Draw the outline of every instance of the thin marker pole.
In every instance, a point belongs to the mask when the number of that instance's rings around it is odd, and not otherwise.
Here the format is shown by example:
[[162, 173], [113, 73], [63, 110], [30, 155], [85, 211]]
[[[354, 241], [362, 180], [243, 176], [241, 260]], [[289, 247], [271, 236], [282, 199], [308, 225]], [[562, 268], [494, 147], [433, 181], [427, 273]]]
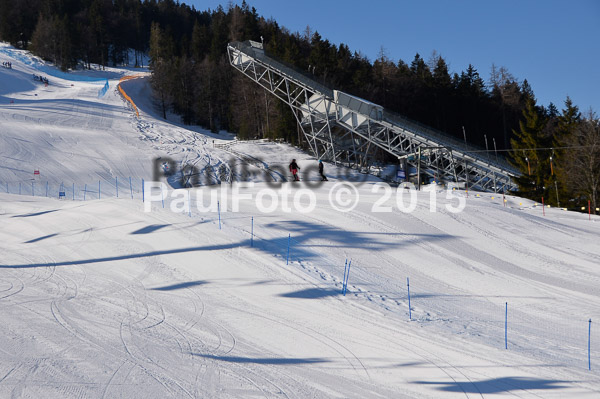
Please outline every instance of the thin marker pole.
[[132, 180], [130, 176], [129, 178], [130, 186], [131, 198], [133, 201], [133, 197], [132, 184]]
[[589, 220], [591, 220], [591, 202], [592, 201], [588, 200], [588, 210]]
[[46, 189], [46, 197], [48, 197], [48, 192], [49, 186], [48, 188], [49, 184], [47, 180]]
[[35, 196], [34, 189], [34, 183], [32, 180], [32, 196]]
[[346, 273], [348, 261], [347, 257], [345, 261], [344, 272], [342, 284], [342, 293], [344, 293], [346, 278]]
[[118, 199], [118, 176], [116, 176], [115, 180], [116, 184], [115, 182], [116, 190], [116, 196]]
[[253, 247], [253, 238], [254, 234], [253, 232], [254, 228], [253, 217], [251, 219], [251, 247]]
[[99, 179], [98, 188], [98, 199], [102, 198], [101, 197], [101, 182]]
[[74, 202], [75, 196], [75, 186], [73, 182], [72, 187], [72, 198]]
[[143, 202], [145, 202], [145, 198], [144, 185], [144, 180], [142, 177], [142, 196]]
[[218, 200], [218, 217], [219, 225], [219, 229], [221, 229], [221, 218], [220, 207], [220, 203]]
[[411, 304], [410, 297], [410, 290], [409, 277], [407, 277], [407, 287], [408, 295], [409, 313], [409, 320], [412, 320]]
[[286, 265], [290, 264], [289, 263], [290, 244], [291, 240], [291, 232], [288, 236], [288, 243], [287, 250], [286, 261]]
[[507, 302], [505, 302], [505, 349], [507, 349]]
[[19, 195], [21, 195], [21, 182], [19, 182]]
[[162, 207], [164, 210], [164, 196], [163, 191], [161, 186], [161, 195]]
[[9, 193], [9, 184], [7, 181], [6, 186], [6, 192]]
[[84, 187], [84, 201], [86, 200], [87, 184], [85, 184]]
[[351, 259], [348, 264], [348, 269], [346, 275], [346, 276], [344, 287], [344, 291], [343, 293], [345, 297], [345, 295], [347, 291], [347, 286], [349, 278], [351, 263]]
[[542, 196], [542, 202], [543, 212], [543, 216], [545, 216], [545, 208], [544, 199]]
[[592, 321], [593, 320], [589, 319], [588, 338], [588, 368], [591, 372], [591, 325]]

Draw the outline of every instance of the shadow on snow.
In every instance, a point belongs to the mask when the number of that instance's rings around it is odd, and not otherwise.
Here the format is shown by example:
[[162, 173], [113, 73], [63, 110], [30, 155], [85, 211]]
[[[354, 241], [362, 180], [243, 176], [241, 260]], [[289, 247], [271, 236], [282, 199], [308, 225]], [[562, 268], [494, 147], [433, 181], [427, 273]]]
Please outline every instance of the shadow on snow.
[[436, 389], [443, 391], [450, 392], [478, 393], [483, 394], [490, 394], [520, 390], [544, 390], [565, 388], [561, 384], [568, 381], [538, 379], [534, 378], [514, 377], [504, 377], [478, 381], [469, 382], [445, 381], [441, 382], [417, 381], [416, 384], [442, 385]]
[[329, 289], [321, 288], [310, 288], [306, 289], [293, 292], [278, 295], [281, 297], [290, 298], [315, 299], [341, 295], [340, 294], [340, 290]]
[[192, 355], [215, 360], [233, 363], [252, 363], [257, 364], [280, 365], [308, 364], [325, 363], [329, 361], [321, 358], [256, 358], [248, 357], [226, 356], [208, 355], [196, 353], [192, 353]]
[[193, 281], [174, 284], [166, 286], [152, 288], [148, 288], [151, 290], [164, 291], [178, 290], [179, 289], [188, 288], [201, 285], [207, 284], [207, 282], [202, 280], [197, 280], [199, 281]]

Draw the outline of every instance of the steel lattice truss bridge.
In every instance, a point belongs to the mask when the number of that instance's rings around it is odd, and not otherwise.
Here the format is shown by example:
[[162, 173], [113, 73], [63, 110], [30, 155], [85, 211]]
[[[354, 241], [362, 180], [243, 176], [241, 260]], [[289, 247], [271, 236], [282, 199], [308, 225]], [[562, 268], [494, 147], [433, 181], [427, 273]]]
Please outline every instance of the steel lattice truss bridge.
[[303, 72], [284, 64], [265, 54], [261, 43], [249, 41], [228, 43], [229, 62], [232, 66], [290, 106], [305, 137], [315, 157], [367, 171], [375, 158], [375, 153], [382, 150], [396, 157], [399, 162], [399, 168], [405, 170], [407, 178], [409, 168], [416, 168], [419, 183], [423, 174], [440, 181], [453, 182], [470, 189], [485, 191], [503, 192], [517, 189], [511, 177], [519, 176], [519, 172], [502, 159], [490, 160], [489, 153], [470, 148], [459, 140], [395, 114], [378, 105], [340, 91], [330, 89], [307, 76]]

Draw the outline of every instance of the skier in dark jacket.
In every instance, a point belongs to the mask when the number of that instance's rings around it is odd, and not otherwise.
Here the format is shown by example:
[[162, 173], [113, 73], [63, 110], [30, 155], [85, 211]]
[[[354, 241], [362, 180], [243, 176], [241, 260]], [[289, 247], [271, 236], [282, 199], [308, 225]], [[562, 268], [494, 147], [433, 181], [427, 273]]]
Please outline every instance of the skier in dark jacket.
[[328, 181], [328, 180], [324, 173], [324, 165], [322, 161], [323, 160], [319, 160], [319, 174], [321, 175], [322, 179], [321, 181]]
[[292, 174], [294, 178], [294, 181], [299, 181], [299, 178], [297, 174], [299, 169], [300, 169], [298, 165], [297, 164], [295, 159], [293, 159], [289, 166], [289, 169]]

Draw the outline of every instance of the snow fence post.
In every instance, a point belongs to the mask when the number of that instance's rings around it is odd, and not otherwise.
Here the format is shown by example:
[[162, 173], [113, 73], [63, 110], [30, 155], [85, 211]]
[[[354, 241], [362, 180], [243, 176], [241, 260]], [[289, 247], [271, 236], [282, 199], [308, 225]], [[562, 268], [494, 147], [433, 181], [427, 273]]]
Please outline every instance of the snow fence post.
[[344, 297], [347, 291], [347, 287], [350, 271], [351, 263], [351, 259], [348, 264], [348, 268], [347, 270], [346, 277], [343, 290]]
[[505, 349], [507, 349], [507, 302], [505, 302]]
[[291, 236], [291, 233], [289, 233], [288, 236], [288, 244], [287, 248], [286, 265], [290, 264], [289, 263], [289, 259], [290, 247]]
[[409, 314], [409, 320], [412, 320], [411, 304], [410, 297], [410, 292], [409, 277], [407, 277], [407, 286], [408, 296]]
[[130, 186], [131, 198], [133, 201], [133, 197], [132, 184], [132, 180], [130, 176], [129, 178]]
[[593, 320], [589, 319], [588, 336], [588, 368], [591, 372], [591, 325], [592, 321]]
[[251, 240], [250, 244], [251, 242], [251, 247], [253, 247], [253, 238], [254, 234], [253, 232], [254, 228], [253, 217], [251, 217]]

